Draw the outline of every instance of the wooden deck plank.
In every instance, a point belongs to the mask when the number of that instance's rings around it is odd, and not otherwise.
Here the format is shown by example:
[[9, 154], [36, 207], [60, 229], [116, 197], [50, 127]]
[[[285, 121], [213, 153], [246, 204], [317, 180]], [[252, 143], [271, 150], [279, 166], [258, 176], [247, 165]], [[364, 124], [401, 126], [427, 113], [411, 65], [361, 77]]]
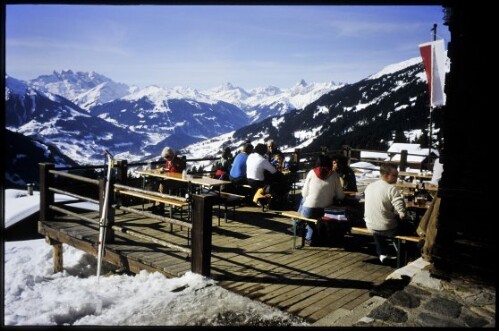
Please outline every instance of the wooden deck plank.
[[[293, 285], [289, 285], [285, 286], [281, 285], [281, 290], [279, 287], [269, 288], [267, 292], [259, 299], [266, 302], [277, 297], [281, 300], [292, 297], [294, 294], [298, 294], [302, 292], [301, 287], [304, 285], [300, 284]], [[327, 266], [329, 265], [324, 263], [320, 259], [320, 264], [314, 268], [308, 269], [304, 269], [311, 273], [318, 273], [322, 271], [327, 268], [331, 268]], [[344, 264], [337, 262], [340, 260], [336, 260], [335, 267], [339, 268], [343, 267]], [[351, 260], [351, 257], [348, 257], [348, 263], [354, 262], [354, 260]], [[299, 264], [297, 267], [300, 268]], [[348, 256], [348, 254], [344, 255]]]
[[[310, 314], [311, 315], [329, 302], [339, 299], [342, 296], [337, 296], [338, 292], [345, 289], [344, 288], [338, 287], [333, 288], [329, 287], [313, 295], [308, 297], [301, 301], [297, 304], [292, 307], [289, 307], [289, 311], [292, 312], [299, 313], [299, 315], [306, 318], [310, 318]], [[354, 269], [342, 274], [342, 279], [349, 279], [345, 282], [351, 281], [349, 282], [361, 281], [366, 283], [370, 282], [370, 270], [366, 270], [366, 275], [359, 275], [359, 269]], [[366, 266], [367, 269], [373, 266]], [[369, 286], [366, 290], [370, 290]]]
[[[349, 302], [353, 300], [358, 296], [362, 295], [363, 291], [355, 289], [347, 289], [343, 288], [336, 292], [335, 293], [335, 299], [333, 300], [329, 297], [321, 301], [317, 306], [317, 310], [313, 313], [308, 316], [310, 319], [317, 320], [325, 316], [331, 312], [329, 311], [334, 311], [340, 308]], [[374, 280], [377, 276], [375, 271], [371, 280]]]
[[[292, 264], [288, 264], [284, 267], [279, 267], [271, 271], [283, 275], [290, 280], [302, 280], [305, 275], [312, 273], [316, 271], [311, 269], [309, 261], [315, 261], [315, 265], [319, 268], [323, 268], [327, 267], [327, 263], [324, 263], [324, 257], [321, 251], [309, 250], [315, 253], [307, 258], [297, 255], [296, 262]], [[286, 286], [290, 287], [290, 284], [282, 283], [277, 284], [273, 284], [269, 286], [269, 292], [276, 294], [279, 292], [275, 292], [279, 287]], [[295, 270], [290, 275], [289, 270]], [[321, 256], [316, 256], [317, 254], [321, 254]]]
[[[286, 266], [290, 265], [296, 268], [300, 268], [301, 263], [304, 264], [306, 263], [306, 259], [309, 258], [314, 255], [318, 254], [318, 252], [316, 251], [308, 251], [307, 254], [300, 255], [296, 254], [295, 255], [291, 254], [285, 258], [278, 260], [279, 263]], [[279, 269], [283, 270], [285, 269], [281, 267], [277, 267], [275, 271], [279, 271]], [[282, 286], [284, 285], [276, 284], [272, 284], [268, 286]], [[239, 289], [244, 289], [244, 282], [242, 282], [243, 286], [240, 286]]]
[[[258, 207], [242, 207], [237, 210], [237, 218], [226, 223], [222, 220], [219, 227], [216, 207], [212, 221], [213, 228], [212, 241], [211, 277], [216, 280], [218, 285], [235, 292], [304, 318], [312, 322], [339, 308], [352, 310], [369, 299], [369, 290], [375, 284], [380, 284], [393, 269], [387, 266], [367, 262], [376, 260], [376, 256], [368, 254], [364, 251], [347, 251], [342, 248], [312, 247], [307, 246], [301, 249], [292, 249], [292, 234], [286, 230], [291, 226], [288, 218], [280, 216], [273, 212], [262, 212]], [[119, 266], [129, 266], [136, 272], [141, 269], [160, 272], [168, 277], [181, 276], [190, 269], [190, 262], [187, 258], [187, 254], [122, 233], [116, 233], [117, 241], [106, 244], [106, 257]], [[163, 240], [187, 247], [188, 230], [175, 225], [172, 234], [168, 223], [134, 214], [117, 211], [115, 215], [115, 224]], [[50, 230], [53, 236], [95, 255], [97, 250], [96, 242], [98, 233], [97, 224], [81, 226], [80, 222], [67, 217]], [[98, 218], [98, 212], [89, 212], [84, 216]]]
[[361, 292], [363, 293], [356, 298], [352, 300], [340, 308], [342, 308], [348, 310], [353, 310], [360, 305], [366, 301], [371, 297], [370, 293], [366, 292]]
[[332, 285], [337, 286], [341, 286], [345, 283], [342, 277], [352, 269], [347, 267], [351, 265], [352, 261], [346, 261], [345, 264], [341, 264], [338, 266], [333, 266], [326, 271], [324, 274], [327, 279], [330, 279], [330, 285], [326, 284], [312, 284], [309, 288], [305, 289], [300, 286], [296, 286], [295, 289], [290, 289], [289, 292], [285, 293], [264, 302], [270, 304], [275, 304], [281, 307], [288, 307], [292, 306], [296, 304], [302, 304], [304, 300], [324, 291], [327, 288]]

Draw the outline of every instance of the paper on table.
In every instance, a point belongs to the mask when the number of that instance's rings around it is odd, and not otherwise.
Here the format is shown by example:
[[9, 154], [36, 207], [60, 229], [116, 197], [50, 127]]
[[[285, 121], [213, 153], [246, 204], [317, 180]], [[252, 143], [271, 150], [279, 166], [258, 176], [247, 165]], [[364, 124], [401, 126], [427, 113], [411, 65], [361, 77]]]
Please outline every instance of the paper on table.
[[340, 221], [346, 221], [348, 220], [346, 216], [343, 214], [336, 214], [326, 213], [325, 212], [324, 217], [337, 220]]

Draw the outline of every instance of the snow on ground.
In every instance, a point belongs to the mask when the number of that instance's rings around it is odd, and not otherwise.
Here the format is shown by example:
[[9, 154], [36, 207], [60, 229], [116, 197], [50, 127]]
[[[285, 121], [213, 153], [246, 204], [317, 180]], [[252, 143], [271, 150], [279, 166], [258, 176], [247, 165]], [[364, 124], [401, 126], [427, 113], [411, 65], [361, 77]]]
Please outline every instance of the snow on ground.
[[[106, 276], [96, 277], [96, 258], [68, 245], [63, 245], [63, 272], [53, 274], [52, 248], [42, 239], [4, 242], [4, 325], [13, 326], [79, 325], [148, 326], [156, 325], [171, 326], [288, 326], [292, 325], [303, 326], [309, 325], [301, 320], [264, 304], [233, 293], [216, 285], [216, 281], [190, 272], [181, 277], [169, 279], [158, 273], [150, 273], [143, 271], [136, 275], [118, 275], [111, 272], [116, 268], [108, 264], [103, 264], [101, 274]], [[39, 192], [34, 192], [33, 196], [28, 196], [24, 190], [6, 190], [5, 198], [6, 212], [6, 224], [13, 224], [22, 217], [37, 211], [39, 204]]]

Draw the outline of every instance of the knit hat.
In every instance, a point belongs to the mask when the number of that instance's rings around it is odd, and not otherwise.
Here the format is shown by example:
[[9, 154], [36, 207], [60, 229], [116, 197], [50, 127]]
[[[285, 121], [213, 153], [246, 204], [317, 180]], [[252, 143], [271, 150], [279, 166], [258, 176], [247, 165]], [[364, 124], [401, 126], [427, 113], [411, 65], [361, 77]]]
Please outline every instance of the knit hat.
[[172, 148], [168, 147], [166, 147], [162, 150], [161, 155], [161, 157], [165, 159], [169, 156], [174, 156], [174, 152]]

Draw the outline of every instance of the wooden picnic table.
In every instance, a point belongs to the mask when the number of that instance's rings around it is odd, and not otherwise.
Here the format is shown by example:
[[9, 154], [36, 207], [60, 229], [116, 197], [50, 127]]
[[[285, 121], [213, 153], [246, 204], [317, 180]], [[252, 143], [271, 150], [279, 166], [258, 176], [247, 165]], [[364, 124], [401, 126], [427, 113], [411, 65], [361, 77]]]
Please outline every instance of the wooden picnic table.
[[[222, 186], [225, 185], [231, 184], [231, 181], [220, 180], [205, 176], [199, 176], [174, 172], [170, 172], [159, 169], [147, 169], [145, 170], [135, 170], [136, 173], [144, 177], [144, 181], [146, 176], [161, 178], [161, 179], [178, 181], [187, 184], [187, 190], [189, 193], [193, 193], [192, 185], [198, 185], [202, 187], [209, 187], [210, 191], [214, 186], [218, 188], [217, 190], [213, 190], [217, 195], [220, 202], [222, 197]], [[219, 226], [220, 224], [221, 212], [220, 203], [218, 205], [218, 212]]]
[[218, 186], [218, 187], [232, 183], [230, 181], [215, 179], [210, 177], [204, 176], [198, 176], [190, 174], [183, 175], [182, 173], [170, 172], [165, 172], [160, 169], [147, 169], [145, 170], [135, 170], [136, 173], [145, 176], [149, 176], [179, 181], [181, 182], [194, 184], [202, 186]]

